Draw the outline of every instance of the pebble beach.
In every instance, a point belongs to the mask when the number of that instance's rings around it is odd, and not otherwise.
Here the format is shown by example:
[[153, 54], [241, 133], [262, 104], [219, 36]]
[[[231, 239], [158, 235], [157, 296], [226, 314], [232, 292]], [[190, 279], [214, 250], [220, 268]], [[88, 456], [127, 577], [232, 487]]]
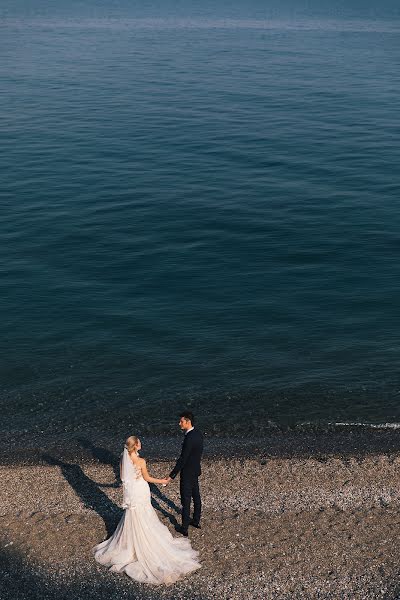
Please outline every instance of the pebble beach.
[[[2, 109], [0, 236], [2, 243], [0, 269], [0, 600], [400, 600], [400, 333], [399, 188], [400, 3], [395, 0], [312, 0], [143, 2], [84, 0], [2, 0], [0, 5]], [[145, 586], [95, 563], [92, 548], [113, 534], [123, 512], [118, 460], [127, 436], [139, 435], [150, 475], [166, 478], [179, 455], [182, 441], [177, 421], [183, 409], [192, 410], [206, 441], [201, 485], [203, 505], [201, 528], [188, 531], [202, 567], [171, 586]], [[151, 486], [153, 509], [173, 534], [180, 518], [179, 478], [166, 487]]]
[[[112, 573], [94, 563], [91, 548], [112, 533], [120, 517], [122, 493], [118, 476], [119, 438], [98, 435], [71, 439], [31, 438], [24, 449], [3, 441], [0, 450], [0, 555], [1, 565], [0, 596], [3, 600], [73, 598], [79, 600], [131, 598], [140, 599], [293, 599], [384, 598], [393, 600], [400, 597], [400, 565], [398, 545], [400, 530], [400, 459], [398, 430], [276, 434], [251, 440], [212, 438], [207, 439], [201, 480], [204, 511], [201, 530], [190, 530], [192, 545], [200, 554], [202, 569], [170, 587], [151, 587], [131, 581], [128, 577]], [[165, 476], [180, 448], [181, 438], [143, 438], [143, 454], [147, 459], [150, 472], [156, 476]], [[180, 521], [179, 485], [176, 481], [166, 488], [152, 486], [153, 505], [162, 521], [174, 532], [174, 525]]]

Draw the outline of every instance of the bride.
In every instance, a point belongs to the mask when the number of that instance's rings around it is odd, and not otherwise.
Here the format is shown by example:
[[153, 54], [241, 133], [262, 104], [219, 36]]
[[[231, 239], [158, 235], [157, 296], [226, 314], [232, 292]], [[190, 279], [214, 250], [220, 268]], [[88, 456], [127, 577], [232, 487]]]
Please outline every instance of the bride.
[[145, 460], [139, 457], [138, 453], [141, 448], [141, 441], [135, 436], [130, 436], [126, 441], [121, 460], [121, 478], [123, 485], [123, 503], [124, 513], [113, 535], [94, 548], [94, 557], [98, 563], [111, 567], [110, 571], [123, 572], [136, 581], [154, 584], [170, 584], [176, 581], [183, 575], [200, 568], [198, 553], [191, 548], [190, 541], [185, 538], [173, 538], [167, 527], [160, 522], [151, 504], [151, 495], [148, 483], [167, 484], [170, 480], [153, 478], [148, 473]]

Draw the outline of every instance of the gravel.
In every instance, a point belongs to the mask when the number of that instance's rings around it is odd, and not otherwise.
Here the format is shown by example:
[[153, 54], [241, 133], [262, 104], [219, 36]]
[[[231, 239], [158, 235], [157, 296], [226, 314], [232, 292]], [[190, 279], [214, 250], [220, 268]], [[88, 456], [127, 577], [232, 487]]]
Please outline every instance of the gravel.
[[[273, 452], [271, 439], [237, 440], [224, 448], [221, 440], [209, 440], [201, 481], [204, 510], [201, 530], [190, 530], [191, 543], [200, 554], [202, 569], [170, 587], [144, 586], [99, 566], [92, 559], [91, 548], [113, 531], [121, 515], [121, 490], [117, 475], [118, 440], [95, 439], [55, 447], [55, 443], [32, 446], [30, 456], [26, 448], [22, 454], [1, 449], [5, 458], [0, 469], [0, 600], [48, 599], [101, 600], [138, 599], [200, 600], [223, 599], [347, 599], [400, 598], [400, 564], [398, 548], [400, 529], [400, 455], [394, 447], [395, 437], [386, 438], [380, 450], [374, 437], [370, 449], [355, 434], [339, 437], [337, 452], [324, 452], [320, 443], [305, 447], [305, 438], [285, 440], [279, 436], [281, 452]], [[149, 437], [144, 444], [143, 456], [147, 452], [150, 471], [157, 476], [166, 475], [180, 446], [180, 438], [160, 439], [152, 445]], [[161, 519], [172, 530], [179, 517], [179, 485], [175, 482], [166, 488], [152, 487], [153, 503]]]

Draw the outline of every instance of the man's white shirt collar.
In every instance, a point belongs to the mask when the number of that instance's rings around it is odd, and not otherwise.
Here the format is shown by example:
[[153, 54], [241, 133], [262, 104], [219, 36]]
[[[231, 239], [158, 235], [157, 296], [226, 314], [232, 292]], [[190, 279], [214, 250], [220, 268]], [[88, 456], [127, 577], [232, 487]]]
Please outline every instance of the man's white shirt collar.
[[195, 428], [193, 427], [192, 427], [186, 431], [185, 434], [186, 435]]

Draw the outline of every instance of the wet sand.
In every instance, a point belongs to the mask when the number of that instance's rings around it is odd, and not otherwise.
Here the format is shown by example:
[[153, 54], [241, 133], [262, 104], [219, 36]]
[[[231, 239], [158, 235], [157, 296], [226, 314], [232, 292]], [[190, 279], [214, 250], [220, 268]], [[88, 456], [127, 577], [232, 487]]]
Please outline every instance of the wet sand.
[[[399, 433], [370, 436], [370, 444], [364, 443], [369, 434], [343, 433], [336, 438], [337, 453], [323, 451], [323, 440], [314, 438], [314, 445], [300, 436], [290, 442], [290, 436], [248, 441], [234, 440], [209, 440], [201, 480], [204, 509], [201, 530], [190, 530], [191, 543], [200, 553], [202, 569], [171, 587], [151, 587], [133, 582], [124, 575], [115, 574], [94, 563], [90, 549], [113, 531], [120, 517], [122, 492], [118, 481], [116, 449], [120, 440], [75, 440], [70, 446], [37, 444], [20, 452], [8, 452], [3, 443], [0, 451], [4, 460], [0, 470], [0, 596], [2, 600], [39, 598], [43, 599], [70, 598], [86, 600], [120, 598], [151, 599], [227, 599], [400, 598], [400, 452], [395, 451]], [[149, 470], [156, 476], [164, 476], [172, 465], [181, 439], [144, 440], [149, 456]], [[152, 486], [154, 506], [162, 520], [172, 530], [179, 517], [178, 481], [165, 488]], [[271, 451], [279, 446], [280, 453]]]

